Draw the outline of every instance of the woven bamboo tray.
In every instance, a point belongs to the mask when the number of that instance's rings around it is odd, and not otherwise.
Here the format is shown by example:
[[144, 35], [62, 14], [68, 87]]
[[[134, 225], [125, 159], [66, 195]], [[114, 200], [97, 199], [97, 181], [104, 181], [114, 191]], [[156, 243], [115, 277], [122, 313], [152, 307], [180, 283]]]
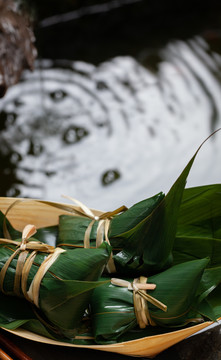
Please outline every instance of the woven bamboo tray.
[[[143, 338], [115, 344], [107, 345], [77, 345], [56, 341], [30, 332], [23, 329], [18, 329], [10, 332], [21, 337], [37, 342], [55, 345], [80, 348], [85, 348], [105, 351], [117, 353], [130, 356], [145, 357], [153, 357], [173, 345], [196, 333], [201, 330], [206, 328], [212, 324], [212, 322], [205, 322], [185, 329]], [[66, 211], [38, 202], [32, 199], [19, 202], [9, 211], [7, 217], [15, 228], [21, 231], [23, 230], [24, 226], [30, 223], [35, 225], [37, 228], [47, 226], [56, 225], [58, 222], [58, 216], [61, 214], [67, 214]], [[5, 213], [10, 205], [17, 200], [24, 200], [22, 199], [8, 198], [0, 197], [0, 210]], [[92, 211], [98, 215], [102, 212], [94, 210]]]

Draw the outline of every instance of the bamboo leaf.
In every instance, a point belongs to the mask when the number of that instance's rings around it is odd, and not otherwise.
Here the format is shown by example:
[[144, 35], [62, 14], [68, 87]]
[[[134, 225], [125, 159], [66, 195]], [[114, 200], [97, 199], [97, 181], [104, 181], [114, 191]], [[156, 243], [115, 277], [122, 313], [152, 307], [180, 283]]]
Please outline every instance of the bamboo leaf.
[[77, 281], [71, 280], [61, 281], [54, 279], [44, 280], [41, 287], [40, 294], [40, 307], [47, 319], [61, 330], [63, 335], [69, 338], [73, 338], [76, 333], [83, 316], [84, 312], [88, 305], [94, 289], [110, 281], [111, 280], [103, 281]]
[[[198, 234], [195, 236], [177, 236], [174, 243], [173, 252], [173, 265], [180, 263], [191, 260], [204, 258], [208, 256], [210, 259], [208, 266], [211, 267], [220, 265], [221, 253], [221, 239], [209, 238], [201, 236], [200, 238]], [[201, 231], [199, 229], [198, 233]]]
[[177, 235], [185, 236], [193, 236], [215, 238], [221, 238], [221, 184], [214, 185], [210, 185], [204, 186], [185, 189], [179, 214], [177, 231]]
[[31, 304], [29, 303], [24, 299], [16, 298], [11, 296], [7, 296], [0, 293], [0, 327], [5, 327], [9, 329], [14, 329], [24, 324], [25, 322], [36, 318], [34, 313], [32, 310]]
[[[162, 311], [150, 303], [148, 305], [151, 318], [158, 326], [184, 326], [193, 314], [192, 308], [192, 304], [197, 301], [199, 296], [198, 289], [204, 270], [208, 263], [208, 259], [196, 260], [174, 266], [156, 275], [149, 277], [148, 282], [156, 284], [156, 289], [151, 292], [151, 296], [167, 305], [167, 312]], [[95, 338], [98, 343], [102, 343], [107, 340], [116, 341], [124, 333], [136, 327], [137, 322], [134, 309], [133, 298], [133, 293], [126, 288], [115, 286], [111, 284], [107, 284], [95, 290], [92, 296], [92, 315], [94, 332]], [[197, 310], [193, 315], [198, 316]], [[130, 278], [128, 281], [132, 281]]]
[[[198, 306], [197, 308], [199, 313], [206, 319], [212, 320], [212, 321], [216, 322], [218, 316], [216, 316], [216, 311], [215, 313], [214, 309], [207, 300], [203, 300]], [[221, 312], [218, 313], [221, 314]]]
[[152, 212], [165, 196], [162, 192], [161, 192], [149, 198], [139, 202], [131, 207], [126, 211], [119, 215], [114, 217], [111, 223], [109, 234], [110, 238], [113, 238], [119, 236], [119, 234], [122, 234], [128, 231], [133, 228], [137, 225], [144, 219], [152, 213]]
[[218, 287], [211, 292], [207, 298], [207, 301], [210, 306], [212, 309], [215, 315], [216, 320], [217, 319], [221, 317], [221, 301], [220, 303], [221, 295], [221, 285], [219, 285]]
[[199, 288], [198, 289], [198, 293], [200, 294], [199, 298], [199, 302], [200, 302], [204, 299], [220, 285], [221, 281], [221, 265], [219, 265], [219, 266], [207, 269], [205, 269], [205, 271], [200, 282]]

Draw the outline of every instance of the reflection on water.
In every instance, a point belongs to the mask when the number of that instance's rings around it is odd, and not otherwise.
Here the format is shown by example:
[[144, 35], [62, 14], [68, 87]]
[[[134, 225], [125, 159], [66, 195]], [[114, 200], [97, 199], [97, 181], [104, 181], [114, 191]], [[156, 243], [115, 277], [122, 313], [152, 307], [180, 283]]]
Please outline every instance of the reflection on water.
[[[0, 101], [1, 153], [1, 195], [33, 197], [60, 200], [61, 193], [73, 196], [94, 208], [111, 209], [124, 203], [129, 205], [161, 190], [167, 191], [193, 153], [204, 138], [213, 130], [221, 126], [221, 81], [221, 56], [211, 51], [207, 43], [200, 36], [188, 41], [175, 41], [153, 53], [143, 51], [140, 55], [139, 62], [130, 56], [118, 57], [95, 66], [88, 63], [78, 61], [72, 62], [62, 61], [58, 63], [45, 60], [38, 63], [34, 72], [25, 74], [22, 82], [9, 90], [7, 96]], [[221, 148], [218, 134], [201, 152], [191, 173], [189, 185], [197, 185], [220, 181], [220, 172]], [[152, 68], [151, 58], [157, 59]]]

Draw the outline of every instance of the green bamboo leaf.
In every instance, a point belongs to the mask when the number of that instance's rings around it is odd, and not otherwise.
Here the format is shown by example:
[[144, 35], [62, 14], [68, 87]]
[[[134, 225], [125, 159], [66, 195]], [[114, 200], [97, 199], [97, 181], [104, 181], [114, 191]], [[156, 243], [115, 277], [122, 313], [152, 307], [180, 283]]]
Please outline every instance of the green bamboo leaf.
[[177, 237], [173, 248], [174, 264], [178, 264], [195, 259], [201, 259], [207, 256], [211, 259], [210, 260], [207, 266], [201, 279], [198, 291], [200, 295], [199, 300], [201, 302], [212, 292], [218, 287], [221, 282], [221, 265], [220, 261], [221, 257], [221, 239], [189, 237]]
[[218, 287], [211, 292], [207, 298], [207, 301], [210, 306], [212, 309], [215, 315], [216, 320], [217, 319], [221, 317], [221, 301], [220, 303], [221, 295], [221, 285], [219, 285]]
[[[207, 300], [203, 300], [198, 306], [197, 309], [198, 311], [205, 319], [214, 321], [215, 323], [217, 319], [216, 313], [211, 305]], [[220, 315], [221, 313], [221, 312], [219, 313]], [[221, 311], [221, 308], [220, 309]]]
[[173, 249], [174, 264], [175, 264], [194, 259], [199, 259], [209, 255], [210, 261], [208, 266], [203, 275], [200, 286], [201, 300], [206, 297], [220, 284], [221, 274], [220, 270], [221, 246], [221, 241], [220, 237], [221, 233], [221, 213], [220, 198], [221, 185], [217, 184], [187, 189], [185, 190], [179, 216], [177, 234], [181, 235], [176, 237]]
[[197, 236], [215, 238], [221, 238], [221, 184], [216, 184], [185, 189], [179, 213], [178, 223], [177, 230], [177, 235], [185, 236]]
[[[84, 217], [78, 216], [63, 215], [59, 216], [59, 229], [57, 245], [58, 246], [64, 245], [62, 244], [69, 245], [75, 247], [83, 247], [84, 245], [83, 244], [85, 233], [88, 227], [92, 220]], [[90, 246], [95, 248], [96, 244], [96, 237], [98, 221], [97, 223], [96, 221], [92, 228], [90, 236]]]
[[110, 280], [104, 281], [77, 281], [71, 280], [61, 281], [54, 279], [47, 280], [42, 281], [40, 292], [40, 307], [44, 314], [50, 322], [57, 326], [64, 336], [68, 338], [73, 338], [76, 334], [84, 313], [84, 312], [88, 305], [94, 289], [110, 282]]
[[33, 311], [32, 312], [32, 307], [30, 303], [28, 303], [25, 299], [17, 298], [11, 296], [7, 296], [1, 293], [0, 294], [0, 327], [5, 327], [9, 329], [14, 329], [22, 325], [27, 321], [31, 319], [35, 319], [36, 317]]
[[[178, 264], [195, 259], [199, 259], [208, 256], [210, 260], [200, 282], [199, 291], [200, 295], [199, 301], [201, 301], [209, 295], [221, 282], [221, 265], [220, 261], [221, 257], [221, 239], [209, 238], [203, 237], [192, 237], [189, 236], [185, 237], [177, 237], [175, 241], [173, 250], [174, 264]], [[202, 231], [199, 230], [198, 233]]]
[[[124, 233], [135, 227], [137, 225], [144, 219], [152, 213], [152, 212], [165, 196], [162, 192], [161, 192], [149, 198], [144, 200], [137, 203], [131, 207], [126, 211], [119, 215], [114, 217], [111, 223], [109, 233], [109, 237], [112, 238], [120, 236], [118, 235]], [[117, 247], [117, 242], [116, 245]]]
[[198, 293], [200, 294], [199, 298], [199, 302], [200, 302], [207, 297], [212, 292], [221, 284], [221, 265], [219, 265], [219, 266], [207, 269], [205, 269], [204, 273], [200, 282], [199, 288], [198, 289]]
[[[196, 260], [174, 266], [156, 275], [149, 277], [148, 282], [156, 284], [156, 289], [151, 292], [151, 296], [167, 305], [168, 311], [164, 312], [150, 303], [148, 305], [151, 318], [158, 326], [184, 326], [193, 314], [192, 308], [192, 304], [196, 302], [199, 296], [198, 289], [204, 270], [208, 263], [208, 259]], [[108, 284], [96, 289], [92, 296], [92, 316], [95, 339], [98, 343], [102, 343], [107, 340], [116, 341], [124, 333], [136, 327], [137, 322], [134, 310], [133, 299], [133, 293], [126, 288]], [[197, 310], [193, 315], [198, 316]], [[130, 283], [133, 280], [129, 279]]]
[[47, 338], [49, 338], [55, 340], [63, 341], [68, 342], [68, 340], [59, 338], [59, 336], [52, 330], [47, 327], [43, 325], [41, 321], [36, 319], [31, 319], [23, 324], [22, 327], [22, 328], [27, 330], [33, 333], [38, 334]]
[[[174, 243], [173, 252], [173, 265], [180, 263], [191, 260], [204, 258], [208, 256], [210, 259], [208, 266], [211, 267], [220, 265], [221, 253], [221, 239], [209, 238], [205, 237], [201, 235], [201, 237], [197, 236], [198, 234], [195, 236], [177, 236]], [[201, 233], [200, 229], [197, 233]]]

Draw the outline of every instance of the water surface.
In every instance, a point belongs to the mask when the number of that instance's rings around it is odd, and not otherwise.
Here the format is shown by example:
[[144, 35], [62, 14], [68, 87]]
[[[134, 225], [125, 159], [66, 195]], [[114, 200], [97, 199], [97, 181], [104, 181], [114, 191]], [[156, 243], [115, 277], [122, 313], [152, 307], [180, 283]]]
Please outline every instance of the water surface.
[[[221, 58], [219, 51], [221, 44], [220, 33], [218, 29], [189, 36], [185, 39], [170, 39], [165, 44], [152, 47], [143, 39], [143, 47], [124, 55], [120, 54], [105, 60], [92, 62], [83, 60], [38, 59], [34, 73], [26, 72], [19, 84], [10, 89], [5, 97], [0, 102], [0, 112], [1, 140], [0, 144], [1, 168], [1, 196], [16, 196], [40, 198], [60, 201], [62, 194], [70, 195], [84, 202], [90, 207], [109, 210], [124, 204], [128, 206], [162, 190], [167, 192], [199, 145], [210, 133], [221, 126]], [[192, 186], [220, 182], [221, 173], [219, 165], [221, 158], [220, 133], [202, 147], [189, 177], [188, 186]]]

